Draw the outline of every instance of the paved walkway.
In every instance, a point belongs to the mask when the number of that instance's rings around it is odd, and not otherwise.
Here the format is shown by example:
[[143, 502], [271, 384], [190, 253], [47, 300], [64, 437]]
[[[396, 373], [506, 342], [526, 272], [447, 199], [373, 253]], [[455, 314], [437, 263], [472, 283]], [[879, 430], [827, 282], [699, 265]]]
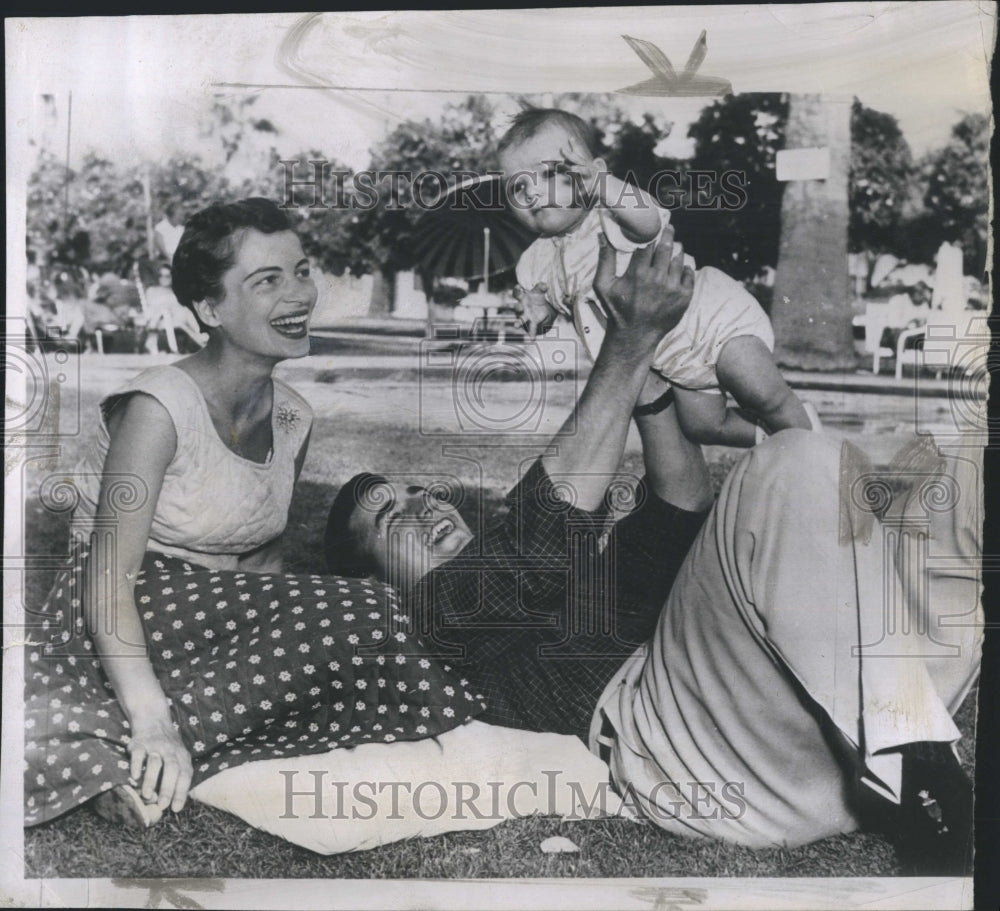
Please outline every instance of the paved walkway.
[[[283, 363], [278, 370], [286, 377], [323, 382], [338, 379], [423, 379], [446, 380], [450, 378], [456, 364], [481, 366], [485, 375], [492, 351], [500, 358], [504, 350], [483, 345], [465, 348], [456, 356], [425, 344], [407, 352], [393, 354], [375, 353], [340, 353], [318, 354]], [[912, 396], [916, 394], [928, 398], [948, 398], [954, 394], [954, 380], [936, 379], [926, 370], [915, 377], [911, 370], [899, 381], [891, 374], [874, 375], [869, 371], [826, 373], [784, 370], [783, 374], [794, 389], [851, 392], [888, 396]], [[132, 372], [176, 360], [178, 356], [167, 354], [86, 354], [76, 359], [82, 374], [96, 378], [105, 373]], [[536, 364], [549, 377], [566, 372], [566, 366], [547, 363], [543, 356]], [[584, 380], [591, 370], [588, 361], [577, 364], [575, 373], [578, 380]], [[518, 345], [513, 351], [528, 351], [528, 346]]]

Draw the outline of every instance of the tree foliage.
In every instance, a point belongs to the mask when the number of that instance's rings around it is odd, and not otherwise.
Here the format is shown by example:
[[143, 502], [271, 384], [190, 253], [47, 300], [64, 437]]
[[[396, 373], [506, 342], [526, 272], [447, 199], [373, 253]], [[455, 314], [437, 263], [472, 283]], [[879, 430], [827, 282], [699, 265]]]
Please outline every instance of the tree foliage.
[[627, 179], [648, 192], [657, 194], [661, 203], [669, 207], [672, 203], [664, 191], [669, 185], [662, 182], [658, 187], [656, 177], [665, 171], [677, 172], [681, 182], [688, 163], [660, 155], [656, 150], [662, 140], [668, 136], [672, 128], [672, 124], [662, 122], [650, 114], [644, 114], [641, 124], [620, 116], [604, 127], [603, 137], [608, 146], [605, 154], [610, 172], [623, 179]]
[[966, 273], [981, 276], [986, 267], [987, 239], [989, 227], [989, 198], [988, 177], [990, 132], [988, 118], [981, 114], [967, 114], [953, 127], [950, 141], [941, 149], [928, 155], [922, 163], [921, 176], [924, 192], [923, 199], [926, 210], [933, 215], [939, 240], [958, 244], [963, 250]]
[[[715, 265], [737, 278], [748, 279], [777, 262], [783, 185], [775, 180], [775, 155], [784, 142], [789, 97], [777, 94], [742, 94], [709, 103], [688, 130], [695, 147], [693, 158], [677, 161], [658, 152], [672, 125], [651, 113], [638, 120], [617, 105], [591, 95], [566, 94], [552, 102], [589, 120], [598, 130], [601, 152], [612, 172], [654, 192], [671, 209], [680, 240], [701, 265]], [[176, 224], [215, 199], [259, 195], [285, 200], [285, 168], [274, 149], [277, 128], [269, 121], [253, 114], [254, 97], [217, 100], [203, 127], [204, 135], [218, 141], [217, 165], [193, 155], [178, 155], [159, 162], [124, 167], [98, 154], [87, 154], [77, 171], [70, 171], [51, 154], [42, 152], [29, 181], [27, 200], [27, 246], [44, 262], [125, 274], [147, 248], [145, 182], [149, 184], [154, 222], [169, 210]], [[420, 213], [411, 180], [373, 179], [378, 172], [439, 174], [418, 187], [424, 202], [459, 172], [483, 173], [498, 170], [496, 108], [485, 96], [472, 95], [446, 107], [438, 118], [404, 120], [373, 148], [367, 174], [350, 174], [335, 162], [326, 163], [321, 207], [310, 207], [309, 189], [298, 191], [297, 207], [289, 210], [307, 253], [327, 271], [392, 274], [415, 266], [413, 249]], [[852, 150], [850, 170], [850, 249], [886, 252], [929, 263], [943, 239], [962, 245], [968, 270], [980, 275], [985, 265], [988, 218], [988, 119], [980, 114], [968, 114], [955, 126], [947, 146], [928, 155], [916, 167], [896, 119], [855, 102], [852, 111]], [[747, 196], [741, 208], [728, 207], [720, 177], [737, 174]], [[306, 176], [309, 160], [327, 160], [321, 149], [298, 154], [297, 178]], [[655, 178], [667, 170], [675, 178], [655, 184]]]
[[78, 173], [68, 169], [52, 156], [43, 153], [29, 180], [28, 194], [27, 237], [29, 249], [48, 261], [71, 267], [84, 267], [98, 271], [124, 269], [142, 252], [145, 242], [145, 210], [140, 173], [134, 169], [121, 171], [113, 162], [94, 153], [86, 154]]
[[855, 98], [851, 110], [851, 152], [849, 174], [849, 249], [853, 252], [865, 251], [875, 255], [897, 249], [901, 222], [911, 189], [914, 172], [912, 154], [895, 117], [866, 107]]
[[[679, 236], [700, 265], [713, 265], [740, 279], [752, 278], [767, 266], [774, 267], [777, 263], [783, 185], [776, 180], [775, 155], [783, 145], [788, 109], [788, 95], [772, 93], [747, 93], [728, 96], [707, 106], [689, 129], [688, 135], [695, 140], [695, 152], [687, 167], [684, 198], [674, 216]], [[742, 184], [746, 201], [738, 209], [729, 208], [725, 192], [726, 180]], [[692, 179], [692, 172], [701, 172], [710, 176]]]

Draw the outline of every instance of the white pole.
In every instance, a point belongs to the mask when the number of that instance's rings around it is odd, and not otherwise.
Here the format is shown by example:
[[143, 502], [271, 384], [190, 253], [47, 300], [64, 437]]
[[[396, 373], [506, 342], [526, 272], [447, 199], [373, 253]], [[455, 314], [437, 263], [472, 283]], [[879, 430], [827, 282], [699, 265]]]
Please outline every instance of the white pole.
[[155, 248], [153, 226], [152, 204], [151, 195], [151, 182], [149, 165], [147, 165], [143, 171], [141, 180], [143, 189], [146, 227], [147, 253], [150, 260], [155, 259]]
[[484, 263], [483, 270], [484, 292], [489, 293], [489, 267], [490, 245], [490, 231], [489, 227], [484, 227], [483, 231], [484, 235]]

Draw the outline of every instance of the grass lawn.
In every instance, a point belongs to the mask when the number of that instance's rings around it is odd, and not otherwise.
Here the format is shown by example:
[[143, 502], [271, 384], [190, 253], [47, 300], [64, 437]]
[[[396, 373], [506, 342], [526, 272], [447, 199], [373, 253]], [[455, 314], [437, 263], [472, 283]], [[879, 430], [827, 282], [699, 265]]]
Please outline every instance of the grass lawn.
[[[802, 848], [755, 851], [715, 842], [689, 840], [666, 834], [651, 824], [615, 819], [575, 821], [536, 817], [505, 822], [486, 832], [458, 833], [399, 843], [359, 854], [320, 856], [252, 828], [225, 813], [192, 802], [181, 815], [168, 814], [155, 828], [139, 833], [109, 825], [85, 807], [25, 833], [25, 874], [30, 877], [486, 878], [507, 877], [884, 876], [899, 873], [892, 847], [878, 835], [860, 834], [830, 838]], [[319, 542], [327, 508], [338, 486], [358, 469], [397, 470], [418, 478], [424, 466], [439, 466], [468, 484], [481, 484], [486, 495], [470, 512], [487, 518], [498, 510], [503, 492], [513, 483], [524, 460], [538, 451], [539, 443], [513, 438], [480, 438], [456, 460], [441, 451], [441, 438], [421, 433], [412, 389], [354, 383], [300, 386], [318, 412], [309, 458], [296, 493], [284, 542], [287, 568], [313, 571], [322, 565]], [[69, 517], [44, 510], [37, 496], [38, 485], [50, 470], [27, 470], [26, 554], [52, 554], [64, 551]], [[960, 745], [967, 770], [972, 772], [975, 695], [971, 695], [959, 713], [958, 724], [965, 736]], [[54, 572], [35, 570], [26, 575], [26, 603], [38, 603], [46, 594]], [[555, 834], [566, 835], [581, 848], [577, 855], [545, 855], [538, 848], [542, 839]], [[82, 440], [73, 438], [64, 445], [58, 467], [71, 468], [82, 450]], [[719, 484], [736, 456], [715, 453], [712, 474]], [[92, 390], [83, 393], [83, 414], [94, 414], [98, 393]], [[637, 473], [640, 463], [633, 447], [626, 458], [626, 469]]]

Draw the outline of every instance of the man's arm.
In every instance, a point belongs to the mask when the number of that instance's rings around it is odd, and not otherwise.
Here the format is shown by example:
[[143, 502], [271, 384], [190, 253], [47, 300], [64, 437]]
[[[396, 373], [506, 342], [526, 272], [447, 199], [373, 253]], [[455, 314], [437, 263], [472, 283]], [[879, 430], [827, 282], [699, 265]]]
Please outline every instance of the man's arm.
[[[522, 620], [521, 602], [537, 608], [545, 599], [559, 596], [565, 587], [569, 537], [565, 528], [570, 518], [579, 524], [602, 505], [605, 490], [621, 459], [632, 408], [649, 374], [653, 353], [660, 338], [681, 319], [693, 291], [694, 272], [684, 268], [681, 256], [671, 260], [673, 231], [668, 225], [657, 244], [635, 254], [625, 275], [615, 278], [615, 250], [604, 244], [594, 285], [609, 311], [609, 329], [602, 349], [575, 410], [540, 461], [525, 476], [508, 497], [509, 515], [454, 559], [429, 573], [417, 586], [439, 623], [462, 614], [471, 619], [482, 609], [514, 611]], [[575, 490], [574, 510], [555, 508], [552, 480], [569, 482]], [[490, 604], [482, 603], [486, 591], [491, 591]]]
[[656, 244], [635, 252], [624, 276], [615, 278], [615, 252], [602, 237], [594, 289], [609, 315], [608, 331], [585, 388], [573, 412], [543, 456], [543, 466], [553, 481], [563, 478], [573, 486], [576, 508], [592, 511], [600, 507], [608, 483], [620, 463], [633, 407], [647, 379], [656, 346], [663, 336], [678, 324], [690, 301], [694, 284], [694, 271], [684, 267], [680, 246], [673, 243], [673, 228], [667, 224]]

